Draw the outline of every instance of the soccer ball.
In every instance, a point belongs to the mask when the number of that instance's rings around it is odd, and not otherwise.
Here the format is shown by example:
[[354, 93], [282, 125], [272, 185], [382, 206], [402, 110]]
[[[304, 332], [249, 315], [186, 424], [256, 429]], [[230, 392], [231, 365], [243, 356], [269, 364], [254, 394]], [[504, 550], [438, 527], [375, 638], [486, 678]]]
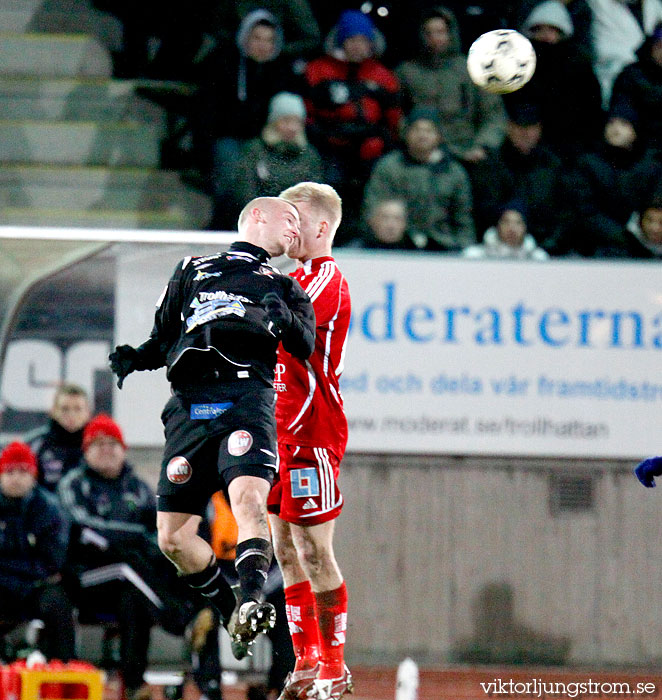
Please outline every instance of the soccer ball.
[[467, 67], [471, 80], [479, 87], [489, 92], [499, 94], [512, 92], [520, 88], [530, 80], [534, 72], [536, 64], [536, 55], [531, 43], [526, 37], [514, 30], [505, 29], [490, 31], [478, 37], [470, 47], [467, 59]]

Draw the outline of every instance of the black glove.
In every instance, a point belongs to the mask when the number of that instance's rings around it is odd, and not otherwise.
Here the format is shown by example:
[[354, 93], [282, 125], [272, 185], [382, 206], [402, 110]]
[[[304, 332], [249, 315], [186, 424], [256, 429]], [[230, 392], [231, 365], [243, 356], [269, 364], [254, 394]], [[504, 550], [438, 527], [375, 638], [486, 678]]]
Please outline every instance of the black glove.
[[662, 475], [662, 457], [653, 457], [643, 461], [634, 469], [634, 473], [642, 484], [648, 488], [655, 487], [656, 485], [654, 477]]
[[138, 353], [136, 349], [129, 345], [120, 345], [109, 356], [110, 367], [114, 374], [118, 377], [117, 386], [121, 389], [126, 376], [137, 369], [138, 361]]
[[289, 329], [292, 323], [292, 313], [285, 302], [274, 292], [269, 292], [263, 298], [261, 303], [265, 308], [268, 317], [277, 331], [281, 333]]

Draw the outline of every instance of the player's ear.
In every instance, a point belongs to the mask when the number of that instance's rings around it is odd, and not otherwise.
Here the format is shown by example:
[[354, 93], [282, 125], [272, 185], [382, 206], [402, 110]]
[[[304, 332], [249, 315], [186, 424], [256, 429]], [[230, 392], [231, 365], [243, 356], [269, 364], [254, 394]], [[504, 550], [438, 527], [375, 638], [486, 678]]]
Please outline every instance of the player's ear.
[[318, 232], [318, 236], [316, 237], [320, 237], [320, 235], [327, 235], [330, 229], [329, 224], [327, 221], [321, 221], [319, 225]]
[[259, 207], [254, 207], [251, 211], [251, 217], [257, 222], [262, 223], [266, 223], [266, 219], [265, 214], [263, 209]]

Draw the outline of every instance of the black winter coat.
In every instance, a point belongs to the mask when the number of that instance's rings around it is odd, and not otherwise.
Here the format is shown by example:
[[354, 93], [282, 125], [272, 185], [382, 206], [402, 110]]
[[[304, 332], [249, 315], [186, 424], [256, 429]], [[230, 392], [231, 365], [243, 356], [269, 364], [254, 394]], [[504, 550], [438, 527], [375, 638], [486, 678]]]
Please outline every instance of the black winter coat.
[[54, 497], [43, 488], [37, 486], [24, 498], [9, 498], [0, 493], [0, 597], [4, 589], [15, 595], [27, 595], [44, 580], [62, 571], [66, 557], [69, 533], [69, 522]]

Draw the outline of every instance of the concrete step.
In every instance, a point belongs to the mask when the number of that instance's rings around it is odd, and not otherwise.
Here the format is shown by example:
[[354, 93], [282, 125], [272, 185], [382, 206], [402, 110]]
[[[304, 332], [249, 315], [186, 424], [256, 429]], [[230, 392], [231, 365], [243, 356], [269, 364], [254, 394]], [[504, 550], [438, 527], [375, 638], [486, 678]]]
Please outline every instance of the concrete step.
[[64, 209], [42, 210], [27, 208], [3, 208], [0, 212], [0, 225], [15, 226], [40, 226], [86, 228], [150, 229], [175, 230], [194, 230], [203, 228], [205, 224], [198, 224], [195, 219], [186, 212], [182, 210], [163, 212], [134, 212], [107, 210], [103, 211], [85, 211]]
[[2, 0], [0, 7], [0, 26], [4, 32], [25, 33], [37, 32], [44, 33], [73, 33], [88, 34], [95, 37], [109, 50], [116, 51], [121, 48], [123, 33], [122, 24], [115, 16], [99, 10], [88, 0]]
[[183, 210], [198, 218], [202, 225], [206, 224], [211, 214], [210, 201], [206, 196], [186, 187], [176, 172], [133, 168], [92, 168], [84, 167], [64, 168], [41, 166], [0, 166], [0, 206], [16, 209], [31, 208], [48, 210], [53, 209], [64, 209], [94, 211], [101, 210], [165, 212], [175, 210]]
[[98, 77], [110, 77], [112, 73], [112, 63], [109, 51], [94, 37], [83, 34], [49, 34], [35, 33], [25, 34], [2, 32], [0, 36], [0, 69], [3, 75], [25, 76], [62, 77], [91, 76]]
[[165, 110], [153, 102], [136, 94], [137, 89], [149, 87], [149, 81], [119, 80], [84, 78], [9, 78], [0, 76], [0, 119], [22, 120], [129, 121], [152, 124], [163, 130], [165, 125]]
[[78, 122], [32, 121], [0, 121], [0, 163], [44, 163], [48, 164], [134, 166], [156, 168], [159, 163], [159, 133], [152, 126], [127, 122]]

